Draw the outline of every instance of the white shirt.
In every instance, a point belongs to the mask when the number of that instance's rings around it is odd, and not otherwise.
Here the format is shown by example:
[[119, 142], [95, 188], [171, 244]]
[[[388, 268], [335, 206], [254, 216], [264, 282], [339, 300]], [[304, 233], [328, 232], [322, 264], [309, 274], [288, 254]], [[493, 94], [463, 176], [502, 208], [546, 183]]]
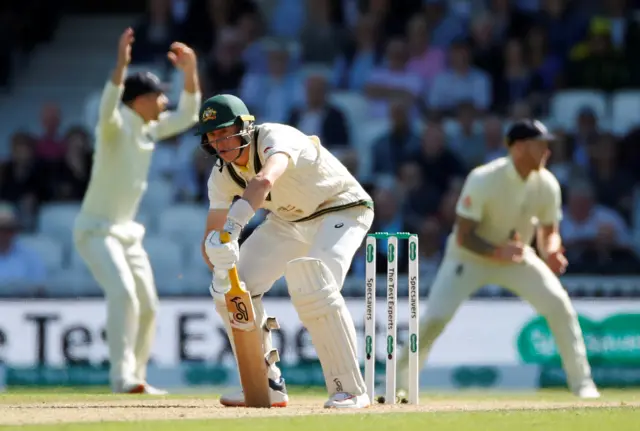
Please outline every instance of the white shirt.
[[[288, 221], [300, 220], [322, 210], [333, 209], [366, 201], [372, 201], [370, 197], [342, 163], [321, 145], [317, 137], [307, 136], [297, 129], [287, 125], [274, 123], [267, 123], [256, 126], [258, 135], [257, 143], [253, 143], [247, 148], [250, 152], [248, 165], [244, 167], [233, 165], [233, 169], [248, 183], [256, 174], [255, 160], [256, 150], [262, 166], [270, 156], [277, 153], [286, 153], [289, 157], [289, 167], [275, 183], [270, 193], [270, 200], [266, 200], [262, 207], [272, 212], [276, 216]], [[235, 195], [243, 196], [243, 188], [234, 181], [227, 167], [220, 172], [219, 167], [214, 167], [208, 181], [208, 191], [211, 209], [228, 209]]]
[[155, 142], [180, 133], [197, 123], [201, 97], [200, 93], [191, 94], [183, 90], [177, 111], [162, 113], [159, 119], [145, 124], [143, 120], [136, 112], [124, 105], [118, 110], [118, 103], [121, 98], [123, 87], [117, 87], [109, 80], [103, 90], [96, 133], [95, 153], [90, 182], [83, 201], [80, 215], [76, 221], [76, 229], [85, 230], [104, 230], [113, 234], [127, 236], [143, 234], [143, 227], [132, 221], [136, 216], [140, 201], [147, 188], [148, 173]]
[[[562, 218], [561, 195], [560, 186], [554, 175], [545, 168], [531, 172], [526, 179], [522, 178], [515, 169], [510, 157], [502, 157], [489, 163], [477, 167], [467, 176], [456, 207], [457, 215], [478, 222], [477, 233], [480, 237], [493, 244], [503, 244], [509, 240], [513, 231], [518, 233], [522, 242], [526, 244], [531, 244], [537, 225], [549, 225], [560, 222]], [[465, 256], [486, 259], [459, 246], [455, 238], [456, 228], [449, 237], [447, 247]]]

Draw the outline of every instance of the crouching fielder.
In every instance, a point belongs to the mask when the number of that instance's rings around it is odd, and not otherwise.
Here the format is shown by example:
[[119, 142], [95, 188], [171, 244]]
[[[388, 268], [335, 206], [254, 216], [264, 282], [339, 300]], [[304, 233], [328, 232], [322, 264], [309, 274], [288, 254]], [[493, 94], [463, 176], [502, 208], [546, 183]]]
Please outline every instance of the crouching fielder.
[[[422, 361], [426, 359], [433, 343], [446, 326], [462, 302], [481, 286], [490, 284], [503, 286], [527, 300], [546, 319], [558, 346], [571, 391], [582, 398], [598, 398], [599, 394], [592, 379], [583, 338], [574, 309], [556, 274], [564, 273], [567, 263], [561, 245], [558, 225], [562, 215], [560, 186], [551, 172], [543, 168], [549, 153], [548, 142], [554, 138], [539, 121], [516, 122], [507, 134], [509, 155], [474, 169], [467, 178], [457, 205], [457, 221], [446, 247], [445, 256], [430, 291], [426, 318], [420, 329], [420, 353]], [[406, 382], [408, 354], [405, 348], [399, 372], [399, 382]], [[542, 260], [530, 246], [537, 224], [538, 246]]]
[[[285, 275], [291, 299], [299, 317], [309, 333], [322, 366], [329, 395], [325, 407], [365, 408], [370, 404], [357, 358], [355, 326], [341, 294], [342, 285], [354, 255], [373, 222], [373, 205], [370, 197], [342, 164], [322, 146], [319, 140], [287, 125], [271, 123], [256, 125], [245, 104], [233, 95], [217, 95], [206, 101], [201, 108], [198, 134], [202, 135], [202, 148], [220, 159], [220, 166], [214, 167], [208, 182], [210, 205], [206, 226], [206, 235], [202, 248], [205, 259], [215, 274], [211, 289], [217, 310], [226, 326], [228, 335], [233, 338], [223, 295], [230, 288], [226, 272], [236, 264], [240, 278], [252, 296], [258, 323], [263, 327], [267, 318], [261, 298], [281, 276]], [[271, 365], [268, 372], [272, 406], [287, 406], [288, 399], [283, 378], [277, 366]], [[269, 217], [250, 236], [239, 250], [238, 236], [259, 207], [270, 211]], [[244, 395], [240, 393], [221, 397], [221, 404], [228, 406], [244, 406]], [[272, 349], [271, 334], [264, 330], [265, 354]], [[221, 245], [220, 234], [223, 230], [229, 232], [233, 240]], [[242, 197], [232, 204], [235, 195]]]

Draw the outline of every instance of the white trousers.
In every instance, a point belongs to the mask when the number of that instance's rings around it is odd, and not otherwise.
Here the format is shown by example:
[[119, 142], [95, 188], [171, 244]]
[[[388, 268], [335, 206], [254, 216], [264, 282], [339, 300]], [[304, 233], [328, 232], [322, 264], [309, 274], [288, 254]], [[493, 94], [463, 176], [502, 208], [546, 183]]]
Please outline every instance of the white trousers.
[[106, 327], [110, 364], [110, 379], [113, 390], [117, 390], [128, 383], [144, 383], [146, 379], [146, 369], [155, 334], [156, 314], [158, 299], [151, 267], [149, 260], [140, 240], [126, 242], [112, 235], [108, 235], [76, 230], [74, 234], [74, 241], [77, 251], [104, 292], [107, 303], [107, 318]]
[[[240, 250], [240, 259], [238, 265], [239, 276], [253, 297], [258, 297], [270, 290], [275, 281], [283, 277], [288, 261], [303, 257], [309, 257], [321, 260], [328, 268], [341, 289], [356, 252], [362, 243], [373, 221], [374, 212], [366, 207], [357, 207], [328, 214], [303, 223], [290, 223], [271, 216], [256, 229], [243, 244]], [[211, 290], [218, 312], [225, 312], [224, 297], [224, 289], [217, 291], [215, 284]], [[274, 365], [270, 366], [269, 377], [276, 380], [280, 377], [280, 370]], [[271, 334], [266, 332], [264, 342], [266, 351], [271, 349]], [[230, 329], [227, 317], [220, 315], [229, 335]], [[262, 302], [256, 298], [259, 303], [261, 315], [263, 314]]]
[[557, 277], [532, 249], [527, 248], [524, 261], [520, 264], [499, 264], [487, 261], [470, 260], [452, 253], [445, 257], [439, 269], [430, 291], [428, 299], [428, 309], [420, 330], [420, 343], [421, 359], [425, 361], [432, 344], [454, 315], [460, 304], [483, 285], [499, 285], [513, 292], [531, 304], [546, 320], [557, 344], [570, 388], [575, 389], [592, 377], [582, 333], [577, 319], [577, 315], [568, 295]]

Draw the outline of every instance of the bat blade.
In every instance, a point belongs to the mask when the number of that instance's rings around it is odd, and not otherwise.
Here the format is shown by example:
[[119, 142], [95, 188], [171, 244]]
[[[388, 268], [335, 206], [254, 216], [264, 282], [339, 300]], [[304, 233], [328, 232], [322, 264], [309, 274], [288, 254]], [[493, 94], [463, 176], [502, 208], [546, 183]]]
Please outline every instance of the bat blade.
[[[232, 331], [241, 383], [244, 394], [246, 407], [270, 408], [271, 404], [267, 371], [268, 371], [263, 344], [263, 328], [259, 326], [255, 318], [255, 312], [249, 292], [242, 288], [235, 266], [229, 272], [231, 288], [225, 295], [226, 306]], [[222, 238], [223, 242], [227, 239], [223, 234]]]

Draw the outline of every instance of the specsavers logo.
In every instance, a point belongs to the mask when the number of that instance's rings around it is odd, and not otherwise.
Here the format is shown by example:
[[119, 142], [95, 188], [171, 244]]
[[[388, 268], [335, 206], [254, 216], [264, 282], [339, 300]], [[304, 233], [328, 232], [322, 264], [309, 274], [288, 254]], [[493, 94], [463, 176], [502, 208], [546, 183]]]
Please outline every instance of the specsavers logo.
[[[596, 321], [584, 316], [579, 316], [579, 323], [582, 330], [589, 360], [592, 365], [633, 365], [640, 366], [640, 314], [632, 314], [614, 314], [600, 321]], [[545, 319], [539, 316], [533, 319], [524, 325], [517, 339], [517, 348], [521, 358], [525, 363], [546, 364], [560, 364], [560, 358], [556, 344]]]

